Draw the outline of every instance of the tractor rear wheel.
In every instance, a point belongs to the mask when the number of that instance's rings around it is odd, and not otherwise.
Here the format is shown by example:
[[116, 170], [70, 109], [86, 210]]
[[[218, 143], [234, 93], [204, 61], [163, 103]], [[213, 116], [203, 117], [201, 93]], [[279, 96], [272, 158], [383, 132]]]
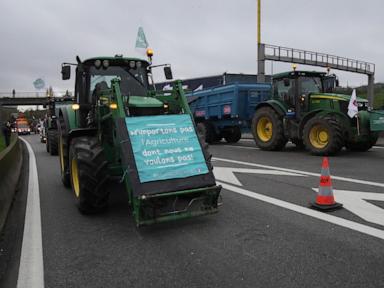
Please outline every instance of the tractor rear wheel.
[[224, 139], [229, 143], [236, 143], [241, 139], [241, 135], [242, 136], [240, 127], [236, 126], [233, 126], [225, 130], [224, 135]]
[[283, 122], [281, 118], [276, 112], [276, 111], [269, 107], [262, 107], [256, 111], [252, 120], [252, 132], [257, 146], [264, 150], [281, 150], [286, 145], [287, 141], [284, 135], [284, 131]]
[[49, 149], [50, 156], [51, 155], [58, 155], [58, 134], [57, 130], [48, 130], [47, 141]]
[[82, 136], [72, 140], [70, 147], [69, 159], [70, 161], [70, 174], [71, 184], [80, 212], [87, 214], [102, 212], [107, 208], [109, 194], [106, 188], [109, 175], [108, 177], [107, 161], [103, 149], [98, 143], [97, 138]]
[[303, 138], [306, 149], [310, 151], [314, 155], [324, 156], [325, 155], [333, 155], [337, 153], [341, 150], [344, 145], [344, 141], [343, 134], [342, 125], [336, 116], [329, 115], [324, 116], [316, 116], [311, 119], [305, 124], [303, 134]]

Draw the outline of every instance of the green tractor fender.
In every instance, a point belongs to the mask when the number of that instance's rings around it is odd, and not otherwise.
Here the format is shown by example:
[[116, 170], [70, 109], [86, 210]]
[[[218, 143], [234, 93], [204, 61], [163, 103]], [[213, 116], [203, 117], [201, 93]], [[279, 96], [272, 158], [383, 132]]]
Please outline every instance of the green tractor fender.
[[59, 123], [61, 129], [65, 129], [61, 133], [68, 135], [69, 131], [73, 129], [77, 128], [75, 111], [72, 109], [70, 105], [62, 107], [61, 107], [58, 112], [58, 125]]
[[334, 111], [329, 111], [321, 109], [316, 109], [306, 114], [302, 119], [299, 126], [299, 137], [302, 138], [303, 136], [304, 127], [307, 122], [314, 117], [333, 116], [337, 117], [340, 121], [342, 124], [343, 129], [344, 127], [344, 137], [347, 138], [352, 132], [352, 128], [350, 124], [350, 119], [344, 114], [340, 112]]
[[273, 100], [268, 100], [264, 102], [259, 103], [255, 108], [255, 111], [263, 107], [269, 107], [276, 111], [277, 112], [279, 116], [283, 117], [286, 114], [287, 110], [285, 106], [280, 102], [272, 99]]

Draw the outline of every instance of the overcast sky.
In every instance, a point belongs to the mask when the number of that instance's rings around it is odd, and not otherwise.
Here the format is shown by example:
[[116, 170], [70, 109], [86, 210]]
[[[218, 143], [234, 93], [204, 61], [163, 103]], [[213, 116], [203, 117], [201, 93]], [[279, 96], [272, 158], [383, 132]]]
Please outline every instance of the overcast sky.
[[[61, 81], [60, 68], [61, 62], [74, 62], [77, 54], [82, 59], [95, 56], [122, 54], [126, 56], [138, 56], [134, 48], [139, 25], [142, 26], [149, 44], [154, 50], [154, 64], [172, 63], [174, 78], [187, 78], [220, 74], [224, 72], [257, 74], [257, 44], [256, 40], [257, 0], [117, 0], [102, 1], [96, 0], [0, 0], [0, 64], [0, 91], [10, 91], [13, 87], [18, 91], [34, 91], [33, 81], [40, 78], [57, 90], [73, 89], [73, 81]], [[384, 82], [384, 13], [384, 0], [352, 0], [262, 0], [262, 42], [277, 45], [326, 53], [376, 63], [376, 82]], [[332, 71], [338, 74], [342, 85], [358, 86], [367, 82], [366, 76]], [[273, 73], [281, 72], [292, 68], [289, 64], [273, 63]], [[266, 66], [266, 72], [271, 73], [272, 65], [269, 61]]]

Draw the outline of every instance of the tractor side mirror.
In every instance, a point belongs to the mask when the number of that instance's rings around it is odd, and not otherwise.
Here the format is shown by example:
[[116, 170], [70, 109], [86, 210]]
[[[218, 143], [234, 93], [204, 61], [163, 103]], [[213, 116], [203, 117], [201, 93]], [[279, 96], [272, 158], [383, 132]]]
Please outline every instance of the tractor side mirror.
[[167, 66], [165, 68], [164, 66], [164, 70], [165, 78], [168, 80], [172, 80], [173, 78], [171, 67]]
[[290, 80], [287, 78], [284, 78], [283, 80], [285, 88], [286, 87], [290, 86]]
[[337, 80], [336, 78], [335, 83], [336, 87], [340, 87], [339, 82], [338, 78]]
[[71, 69], [70, 65], [63, 65], [61, 71], [62, 76], [62, 80], [66, 80], [70, 79]]

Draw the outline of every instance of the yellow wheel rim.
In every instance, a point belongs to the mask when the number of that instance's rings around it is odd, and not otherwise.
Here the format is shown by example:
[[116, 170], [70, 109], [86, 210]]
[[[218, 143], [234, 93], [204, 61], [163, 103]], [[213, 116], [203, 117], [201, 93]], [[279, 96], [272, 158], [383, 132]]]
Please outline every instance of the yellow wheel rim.
[[78, 171], [78, 166], [77, 161], [74, 157], [71, 162], [71, 174], [73, 186], [74, 192], [77, 198], [79, 198], [80, 194], [80, 189]]
[[60, 163], [62, 175], [64, 172], [64, 162], [63, 149], [64, 151], [63, 146], [63, 141], [61, 136], [59, 139], [59, 146], [60, 152], [59, 150], [60, 156]]
[[257, 128], [256, 126], [257, 131], [257, 135], [261, 141], [266, 142], [270, 141], [272, 137], [273, 133], [273, 125], [269, 118], [265, 117], [261, 117], [257, 123]]
[[327, 146], [329, 142], [329, 134], [328, 130], [324, 127], [320, 125], [315, 125], [310, 129], [309, 138], [310, 142], [312, 146], [318, 149], [321, 149]]

